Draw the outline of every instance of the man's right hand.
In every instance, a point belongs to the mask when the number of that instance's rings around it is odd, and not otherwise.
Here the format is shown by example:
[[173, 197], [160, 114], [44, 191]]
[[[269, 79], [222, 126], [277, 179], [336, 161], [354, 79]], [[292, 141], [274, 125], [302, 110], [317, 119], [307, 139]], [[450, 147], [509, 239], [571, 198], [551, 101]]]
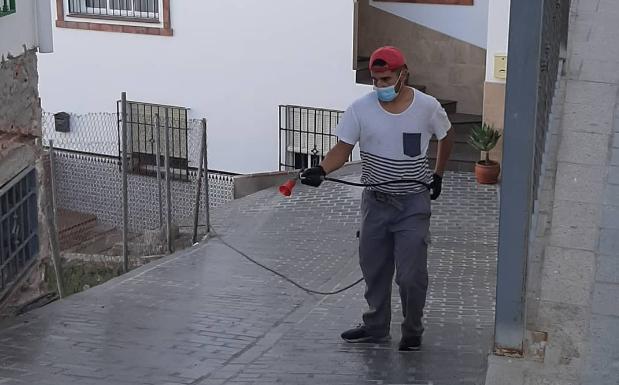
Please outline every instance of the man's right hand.
[[300, 177], [301, 183], [307, 185], [315, 187], [319, 187], [323, 181], [326, 174], [322, 166], [317, 166], [305, 170], [301, 172]]

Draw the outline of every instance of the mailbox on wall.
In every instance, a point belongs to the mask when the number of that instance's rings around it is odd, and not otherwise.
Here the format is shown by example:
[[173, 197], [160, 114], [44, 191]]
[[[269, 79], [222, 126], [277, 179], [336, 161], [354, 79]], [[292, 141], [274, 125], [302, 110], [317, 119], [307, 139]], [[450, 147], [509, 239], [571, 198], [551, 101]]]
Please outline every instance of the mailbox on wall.
[[55, 130], [58, 132], [69, 132], [70, 130], [70, 116], [68, 113], [64, 112], [61, 112], [54, 114], [55, 126]]

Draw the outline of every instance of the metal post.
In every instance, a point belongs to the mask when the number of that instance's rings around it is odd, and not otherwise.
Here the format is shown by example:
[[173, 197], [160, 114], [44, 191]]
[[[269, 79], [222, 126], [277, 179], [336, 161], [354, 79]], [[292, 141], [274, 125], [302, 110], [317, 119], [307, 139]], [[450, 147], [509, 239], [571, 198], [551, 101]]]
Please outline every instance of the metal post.
[[161, 229], [163, 226], [163, 206], [162, 195], [161, 172], [160, 157], [161, 153], [160, 126], [160, 118], [158, 113], [155, 114], [156, 130], [156, 156], [157, 178], [158, 194], [159, 216], [159, 228]]
[[165, 142], [165, 158], [164, 162], [166, 183], [166, 228], [167, 250], [170, 254], [172, 251], [172, 237], [171, 230], [172, 225], [171, 220], [171, 188], [170, 165], [170, 161], [169, 156], [170, 152], [169, 123], [168, 111], [166, 107], [164, 120]]
[[125, 273], [129, 271], [128, 254], [128, 186], [127, 175], [128, 171], [127, 158], [127, 105], [126, 92], [122, 92], [121, 97], [121, 109], [122, 139], [121, 137], [122, 145], [122, 198], [123, 220], [123, 227], [122, 231], [123, 243], [123, 270]]
[[198, 225], [199, 219], [199, 214], [200, 198], [202, 187], [202, 175], [205, 153], [205, 143], [204, 139], [206, 135], [206, 127], [202, 123], [202, 132], [200, 144], [200, 151], [198, 169], [198, 178], [196, 186], [196, 198], [194, 208], [194, 216], [193, 229], [192, 244], [196, 244], [197, 240]]
[[500, 210], [495, 332], [495, 353], [500, 354], [522, 354], [525, 328], [525, 288], [526, 266], [528, 256], [530, 223], [532, 215], [533, 185], [533, 162], [535, 150], [539, 75], [543, 9], [544, 1], [532, 0], [520, 0], [511, 2], [509, 42], [509, 67], [506, 94], [506, 105], [504, 131], [503, 171], [500, 204]]
[[210, 232], [210, 207], [209, 184], [208, 157], [207, 134], [207, 122], [204, 117], [202, 120], [202, 128], [203, 132], [202, 141], [202, 145], [204, 149], [204, 155], [203, 159], [204, 163], [204, 176], [205, 196], [204, 205], [206, 232], [208, 235]]
[[55, 167], [54, 154], [53, 139], [49, 139], [50, 175], [50, 205], [48, 211], [47, 220], [50, 242], [52, 263], [54, 267], [58, 293], [60, 299], [64, 298], [64, 281], [63, 277], [60, 253], [59, 244], [57, 224], [57, 212], [55, 188]]

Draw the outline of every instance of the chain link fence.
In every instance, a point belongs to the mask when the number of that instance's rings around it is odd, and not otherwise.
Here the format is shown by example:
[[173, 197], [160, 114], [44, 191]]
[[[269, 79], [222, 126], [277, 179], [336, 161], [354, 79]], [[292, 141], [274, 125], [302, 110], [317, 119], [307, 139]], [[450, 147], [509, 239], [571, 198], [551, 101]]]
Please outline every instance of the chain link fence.
[[[61, 248], [70, 253], [101, 253], [118, 256], [122, 254], [120, 231], [123, 227], [123, 184], [121, 164], [122, 146], [120, 131], [123, 122], [118, 118], [123, 114], [105, 112], [81, 114], [53, 113], [43, 112], [42, 139], [48, 155], [53, 144], [54, 165], [53, 174], [59, 222], [58, 227]], [[132, 255], [164, 254], [162, 243], [165, 239], [166, 213], [170, 212], [175, 239], [180, 239], [190, 231], [196, 203], [202, 132], [202, 120], [186, 118], [178, 127], [183, 137], [176, 165], [182, 164], [182, 171], [174, 170], [174, 164], [170, 161], [170, 210], [168, 210], [164, 162], [164, 142], [157, 151], [154, 145], [158, 128], [154, 120], [137, 113], [137, 108], [132, 118], [127, 114], [128, 142], [127, 154], [128, 164], [127, 187], [129, 251]], [[224, 204], [234, 199], [234, 175], [208, 171], [208, 199], [210, 208]], [[200, 189], [199, 211], [204, 214], [205, 205], [206, 184], [202, 181]], [[160, 161], [157, 168], [157, 153]], [[206, 230], [202, 225], [201, 232]]]
[[49, 147], [49, 141], [53, 139], [56, 149], [85, 154], [90, 154], [108, 157], [119, 158], [119, 139], [117, 130], [118, 120], [118, 114], [105, 112], [81, 114], [64, 114], [66, 113], [55, 114], [44, 112], [42, 116], [43, 144], [45, 147]]

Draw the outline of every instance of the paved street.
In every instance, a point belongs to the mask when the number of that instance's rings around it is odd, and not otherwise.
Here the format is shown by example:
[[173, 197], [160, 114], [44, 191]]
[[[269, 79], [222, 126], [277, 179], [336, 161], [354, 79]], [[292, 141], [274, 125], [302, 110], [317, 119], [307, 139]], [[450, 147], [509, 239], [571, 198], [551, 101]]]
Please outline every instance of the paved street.
[[[401, 315], [398, 298], [394, 296], [392, 342], [384, 344], [350, 345], [338, 339], [341, 331], [359, 322], [365, 306], [362, 284], [344, 293], [333, 296], [310, 295], [243, 259], [216, 239], [152, 263], [117, 279], [20, 317], [0, 330], [0, 383], [53, 385], [154, 384], [397, 384], [470, 385], [483, 383], [484, 368], [493, 330], [496, 241], [498, 222], [496, 187], [477, 185], [472, 174], [448, 173], [442, 197], [433, 206], [430, 287], [426, 317], [426, 333], [422, 352], [397, 353]], [[231, 203], [214, 212], [214, 223], [221, 237], [269, 266], [314, 289], [332, 290], [359, 279], [356, 251], [360, 189], [326, 182], [319, 190], [299, 185], [291, 198], [283, 198], [273, 188]], [[358, 169], [343, 172], [351, 180], [358, 180]]]

